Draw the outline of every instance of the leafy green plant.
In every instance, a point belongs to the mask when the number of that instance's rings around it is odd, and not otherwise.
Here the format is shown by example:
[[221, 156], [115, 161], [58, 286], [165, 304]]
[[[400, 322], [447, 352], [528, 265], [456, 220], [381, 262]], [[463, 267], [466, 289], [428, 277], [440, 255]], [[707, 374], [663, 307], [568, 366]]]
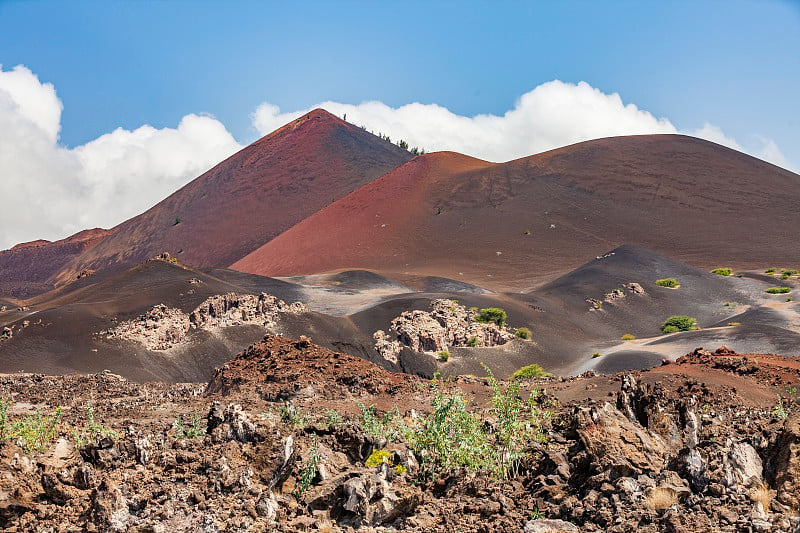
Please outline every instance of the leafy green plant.
[[519, 369], [512, 374], [511, 379], [523, 379], [541, 377], [550, 377], [553, 375], [545, 371], [540, 365], [533, 363], [534, 364], [527, 365]]
[[772, 287], [768, 289], [765, 292], [769, 294], [785, 294], [791, 292], [791, 288], [789, 287]]
[[365, 462], [365, 466], [370, 467], [375, 467], [379, 466], [384, 463], [388, 463], [391, 456], [390, 452], [380, 449], [374, 449], [370, 455]]
[[446, 362], [448, 361], [451, 355], [449, 351], [445, 350], [438, 352], [439, 357], [441, 361]]
[[676, 332], [695, 330], [699, 329], [696, 318], [683, 315], [672, 315], [662, 324], [661, 329], [664, 334]]
[[771, 267], [765, 270], [765, 274], [772, 275], [776, 272], [776, 268], [775, 267]]
[[505, 310], [495, 307], [491, 307], [489, 308], [482, 308], [479, 314], [475, 317], [475, 321], [482, 323], [494, 323], [500, 327], [504, 327], [507, 319], [507, 314]]
[[11, 400], [4, 400], [0, 399], [0, 442], [4, 441], [6, 438], [9, 431], [7, 414], [8, 408], [11, 404]]
[[719, 268], [715, 268], [710, 271], [713, 275], [714, 274], [725, 276], [730, 276], [732, 273], [732, 269], [727, 267], [723, 267]]
[[636, 337], [634, 335], [630, 334], [625, 334], [621, 336], [621, 340], [625, 341], [634, 340]]
[[404, 431], [403, 427], [402, 420], [396, 407], [379, 417], [375, 410], [375, 406], [373, 405], [366, 407], [359, 401], [357, 405], [361, 411], [361, 416], [359, 424], [364, 431], [375, 439], [385, 439], [388, 441], [398, 441], [402, 436]]
[[530, 340], [531, 338], [531, 333], [529, 329], [525, 327], [520, 327], [515, 330], [515, 337], [525, 340]]
[[315, 436], [313, 436], [313, 444], [309, 452], [307, 462], [301, 471], [292, 493], [298, 500], [308, 490], [317, 474], [319, 463], [321, 459], [321, 455], [319, 449], [319, 445]]
[[8, 437], [13, 439], [18, 438], [22, 439], [25, 450], [29, 452], [45, 451], [55, 439], [58, 434], [58, 426], [62, 411], [62, 407], [57, 407], [54, 412], [53, 416], [49, 417], [43, 415], [40, 409], [37, 409], [36, 413], [17, 420], [12, 423], [8, 430]]
[[777, 394], [777, 401], [776, 405], [772, 408], [772, 416], [780, 420], [784, 420], [788, 417], [788, 413], [783, 404], [783, 400], [781, 394]]
[[93, 408], [90, 401], [87, 400], [85, 407], [86, 424], [84, 428], [73, 428], [72, 433], [77, 446], [81, 447], [93, 442], [95, 442], [107, 436], [115, 439], [119, 439], [119, 434], [115, 431], [105, 427], [95, 421]]
[[175, 439], [180, 440], [186, 438], [194, 438], [202, 435], [206, 432], [202, 426], [201, 419], [196, 409], [189, 416], [189, 427], [186, 426], [180, 414], [177, 415], [173, 424], [173, 429], [175, 432]]
[[327, 426], [335, 428], [340, 427], [343, 423], [343, 419], [341, 415], [336, 410], [332, 409], [327, 409]]
[[796, 269], [781, 269], [781, 273], [787, 275], [791, 276], [794, 275], [798, 275], [799, 271]]
[[680, 287], [680, 282], [675, 278], [671, 277], [669, 278], [665, 278], [656, 280], [655, 283], [658, 286], [670, 288], [676, 288]]
[[472, 336], [467, 340], [466, 345], [466, 346], [471, 347], [477, 347], [478, 345], [478, 340], [477, 336]]
[[531, 395], [529, 403], [525, 404], [520, 398], [520, 387], [518, 381], [511, 379], [505, 388], [501, 387], [491, 371], [487, 366], [483, 365], [488, 374], [493, 393], [491, 403], [496, 423], [495, 434], [495, 449], [499, 451], [497, 458], [498, 463], [495, 468], [495, 474], [502, 479], [517, 475], [520, 461], [527, 455], [527, 447], [529, 442], [545, 442], [546, 438], [539, 412], [534, 406], [535, 398]]
[[602, 356], [603, 354], [600, 352], [595, 352], [592, 354], [592, 358], [598, 358]]
[[402, 464], [398, 464], [393, 467], [393, 469], [397, 475], [401, 475], [406, 473], [407, 472], [407, 468], [403, 465]]

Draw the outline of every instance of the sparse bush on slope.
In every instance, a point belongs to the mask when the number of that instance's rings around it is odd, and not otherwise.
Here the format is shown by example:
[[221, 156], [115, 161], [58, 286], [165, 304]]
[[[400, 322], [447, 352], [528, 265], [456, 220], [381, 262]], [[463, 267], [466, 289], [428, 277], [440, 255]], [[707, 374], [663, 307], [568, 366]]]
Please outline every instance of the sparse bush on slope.
[[661, 329], [664, 334], [682, 331], [687, 331], [699, 329], [696, 318], [683, 315], [673, 315], [666, 320], [662, 325]]

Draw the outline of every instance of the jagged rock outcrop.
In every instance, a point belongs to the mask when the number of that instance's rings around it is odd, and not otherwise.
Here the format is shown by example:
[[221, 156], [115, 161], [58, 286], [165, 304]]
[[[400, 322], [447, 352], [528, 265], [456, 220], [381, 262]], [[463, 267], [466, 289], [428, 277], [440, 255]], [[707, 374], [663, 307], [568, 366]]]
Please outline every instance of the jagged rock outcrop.
[[800, 513], [800, 412], [787, 418], [775, 444], [771, 450], [770, 469], [774, 477], [774, 486], [777, 490], [777, 500]]
[[417, 352], [435, 353], [448, 350], [452, 347], [489, 347], [504, 344], [514, 338], [514, 334], [508, 329], [493, 322], [482, 322], [478, 321], [480, 314], [475, 310], [466, 308], [452, 299], [438, 299], [431, 302], [432, 311], [414, 310], [405, 312], [391, 321], [391, 332], [396, 333], [396, 339], [382, 330], [377, 331], [374, 335], [376, 350], [388, 360], [395, 362], [403, 345]]
[[298, 314], [307, 311], [305, 305], [299, 302], [288, 304], [266, 293], [259, 295], [230, 293], [210, 297], [188, 314], [178, 309], [161, 304], [155, 306], [146, 313], [132, 320], [121, 323], [114, 328], [101, 332], [107, 336], [136, 341], [155, 351], [167, 350], [183, 343], [193, 329], [207, 330], [249, 324], [255, 324], [270, 330], [277, 325], [278, 317], [284, 313]]

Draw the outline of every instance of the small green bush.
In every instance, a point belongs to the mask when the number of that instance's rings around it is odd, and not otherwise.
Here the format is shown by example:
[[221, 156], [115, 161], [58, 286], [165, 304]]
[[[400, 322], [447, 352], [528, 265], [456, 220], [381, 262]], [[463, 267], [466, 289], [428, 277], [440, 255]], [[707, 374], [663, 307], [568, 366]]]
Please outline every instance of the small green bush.
[[318, 443], [315, 434], [313, 437], [313, 444], [309, 452], [307, 462], [301, 471], [299, 478], [292, 492], [295, 497], [299, 499], [310, 487], [317, 474], [321, 456]]
[[765, 274], [771, 275], [775, 273], [776, 272], [776, 268], [774, 267], [772, 267], [765, 270]]
[[524, 340], [528, 340], [531, 339], [531, 333], [529, 329], [525, 327], [521, 327], [516, 329], [515, 334], [516, 337]]
[[513, 379], [522, 379], [540, 377], [549, 377], [553, 375], [547, 372], [539, 365], [534, 363], [523, 367], [514, 372], [511, 377]]
[[491, 307], [489, 308], [482, 308], [479, 314], [475, 317], [475, 321], [482, 323], [494, 323], [500, 327], [504, 327], [506, 323], [507, 317], [506, 311], [500, 308]]
[[791, 292], [791, 288], [789, 287], [774, 287], [767, 289], [765, 292], [769, 294], [785, 294]]
[[603, 354], [599, 352], [595, 352], [592, 354], [592, 358], [598, 358], [602, 356]]
[[733, 273], [731, 268], [724, 267], [722, 268], [716, 268], [710, 271], [713, 275], [714, 274], [725, 276], [729, 276]]
[[624, 334], [623, 336], [622, 334], [621, 340], [625, 341], [634, 340], [636, 337], [634, 335], [630, 334]]
[[196, 409], [189, 416], [189, 427], [186, 426], [180, 414], [176, 416], [173, 426], [175, 433], [175, 439], [180, 440], [186, 438], [192, 439], [200, 436], [205, 433], [201, 419]]
[[680, 331], [687, 331], [699, 329], [696, 318], [683, 315], [673, 315], [664, 322], [661, 328], [663, 333], [672, 333]]
[[781, 273], [784, 274], [791, 276], [792, 275], [798, 275], [799, 271], [796, 269], [781, 269]]
[[439, 357], [441, 361], [446, 362], [449, 360], [450, 356], [450, 352], [445, 350], [446, 351], [440, 351], [439, 353]]
[[467, 340], [466, 345], [466, 346], [471, 347], [477, 347], [478, 345], [478, 341], [477, 336], [472, 336]]
[[391, 456], [390, 452], [383, 450], [379, 449], [375, 449], [368, 458], [365, 463], [365, 466], [370, 467], [375, 467], [379, 466], [384, 463], [390, 463], [389, 459]]
[[[46, 450], [58, 435], [58, 427], [62, 411], [62, 407], [56, 407], [53, 417], [48, 417], [43, 415], [40, 409], [37, 409], [36, 413], [14, 421], [6, 431], [6, 438], [14, 439], [21, 438], [24, 444], [24, 449], [29, 452], [40, 452]], [[4, 408], [8, 408], [8, 402]]]
[[655, 285], [670, 288], [676, 288], [680, 287], [680, 284], [676, 278], [669, 277], [671, 278], [666, 278], [655, 280]]

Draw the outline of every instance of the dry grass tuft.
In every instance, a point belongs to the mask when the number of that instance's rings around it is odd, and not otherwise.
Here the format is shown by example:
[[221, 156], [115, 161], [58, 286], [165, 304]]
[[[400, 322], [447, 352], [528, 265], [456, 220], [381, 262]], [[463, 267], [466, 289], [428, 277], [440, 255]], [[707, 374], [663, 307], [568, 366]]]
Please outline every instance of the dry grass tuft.
[[654, 489], [647, 494], [645, 498], [645, 506], [650, 509], [659, 510], [665, 509], [678, 503], [678, 499], [677, 492], [670, 488], [660, 487]]
[[751, 499], [755, 502], [760, 502], [763, 506], [764, 512], [769, 512], [769, 508], [772, 498], [770, 487], [765, 483], [763, 483], [751, 489], [749, 495]]

